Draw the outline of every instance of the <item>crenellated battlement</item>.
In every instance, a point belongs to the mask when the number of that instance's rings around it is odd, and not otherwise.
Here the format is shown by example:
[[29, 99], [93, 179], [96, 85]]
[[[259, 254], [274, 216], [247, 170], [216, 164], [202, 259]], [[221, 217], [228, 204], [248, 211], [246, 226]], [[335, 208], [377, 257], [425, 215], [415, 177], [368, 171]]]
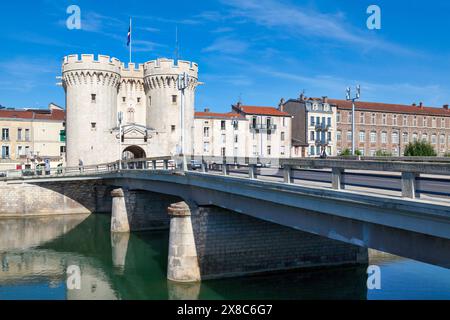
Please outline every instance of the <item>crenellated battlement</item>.
[[142, 64], [128, 63], [128, 65], [122, 62], [121, 67], [121, 74], [122, 78], [132, 78], [139, 79], [143, 81], [144, 73], [144, 65]]
[[120, 74], [121, 62], [117, 58], [111, 57], [107, 55], [97, 55], [97, 60], [93, 54], [80, 54], [82, 55], [75, 54], [64, 56], [62, 68], [63, 73], [68, 71], [83, 70], [101, 71], [108, 72], [112, 72]]
[[144, 64], [144, 76], [167, 75], [177, 75], [183, 72], [188, 73], [192, 77], [198, 78], [198, 64], [193, 62], [188, 61], [180, 60], [176, 63], [173, 59], [160, 58], [155, 60], [149, 61]]

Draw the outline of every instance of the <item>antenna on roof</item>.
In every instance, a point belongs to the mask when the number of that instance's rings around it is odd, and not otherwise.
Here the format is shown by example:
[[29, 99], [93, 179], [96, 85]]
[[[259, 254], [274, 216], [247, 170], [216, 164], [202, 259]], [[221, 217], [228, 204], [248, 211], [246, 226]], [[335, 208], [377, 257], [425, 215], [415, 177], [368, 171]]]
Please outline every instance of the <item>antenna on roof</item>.
[[175, 37], [175, 62], [177, 63], [179, 59], [179, 50], [178, 33], [178, 27], [176, 24]]

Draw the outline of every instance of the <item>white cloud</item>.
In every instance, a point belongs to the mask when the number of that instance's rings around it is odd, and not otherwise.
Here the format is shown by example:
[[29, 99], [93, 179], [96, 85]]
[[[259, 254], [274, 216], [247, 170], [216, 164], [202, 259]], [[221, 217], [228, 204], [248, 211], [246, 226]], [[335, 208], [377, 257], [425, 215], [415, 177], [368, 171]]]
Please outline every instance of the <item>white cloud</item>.
[[228, 37], [221, 37], [217, 39], [210, 45], [202, 50], [204, 52], [219, 52], [225, 54], [240, 54], [244, 52], [248, 49], [248, 43], [245, 42], [240, 40], [235, 39]]

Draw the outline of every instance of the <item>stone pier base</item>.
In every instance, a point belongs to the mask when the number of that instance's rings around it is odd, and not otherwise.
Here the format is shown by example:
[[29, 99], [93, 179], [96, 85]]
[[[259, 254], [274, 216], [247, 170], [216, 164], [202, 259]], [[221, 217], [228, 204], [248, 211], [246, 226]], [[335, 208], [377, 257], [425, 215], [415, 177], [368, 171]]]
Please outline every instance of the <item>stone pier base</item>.
[[119, 189], [115, 189], [111, 192], [112, 200], [112, 205], [111, 228], [111, 232], [129, 232], [130, 230], [128, 219], [127, 208], [125, 201], [124, 191], [120, 187]]
[[191, 208], [184, 202], [179, 202], [171, 205], [168, 209], [171, 219], [170, 224], [169, 248], [167, 277], [169, 281], [184, 282], [193, 282], [200, 281], [200, 272], [193, 229], [191, 219]]
[[239, 213], [215, 207], [207, 207], [189, 208], [184, 202], [173, 205], [168, 209], [171, 216], [168, 279], [175, 281], [194, 281], [256, 274], [306, 268], [319, 268], [348, 265], [367, 264], [368, 258], [367, 249], [290, 228], [258, 219]]

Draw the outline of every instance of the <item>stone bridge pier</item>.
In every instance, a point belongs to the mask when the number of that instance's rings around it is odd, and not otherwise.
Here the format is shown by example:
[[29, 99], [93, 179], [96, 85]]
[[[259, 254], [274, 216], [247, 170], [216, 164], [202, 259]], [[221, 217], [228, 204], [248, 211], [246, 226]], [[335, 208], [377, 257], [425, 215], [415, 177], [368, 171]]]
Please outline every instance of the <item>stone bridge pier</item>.
[[168, 212], [171, 219], [170, 226], [169, 251], [167, 276], [169, 281], [184, 282], [196, 282], [202, 280], [241, 276], [261, 273], [282, 271], [295, 269], [362, 264], [368, 264], [368, 253], [367, 249], [293, 229], [231, 211], [215, 207], [199, 207], [192, 203], [178, 202], [168, 207]]

